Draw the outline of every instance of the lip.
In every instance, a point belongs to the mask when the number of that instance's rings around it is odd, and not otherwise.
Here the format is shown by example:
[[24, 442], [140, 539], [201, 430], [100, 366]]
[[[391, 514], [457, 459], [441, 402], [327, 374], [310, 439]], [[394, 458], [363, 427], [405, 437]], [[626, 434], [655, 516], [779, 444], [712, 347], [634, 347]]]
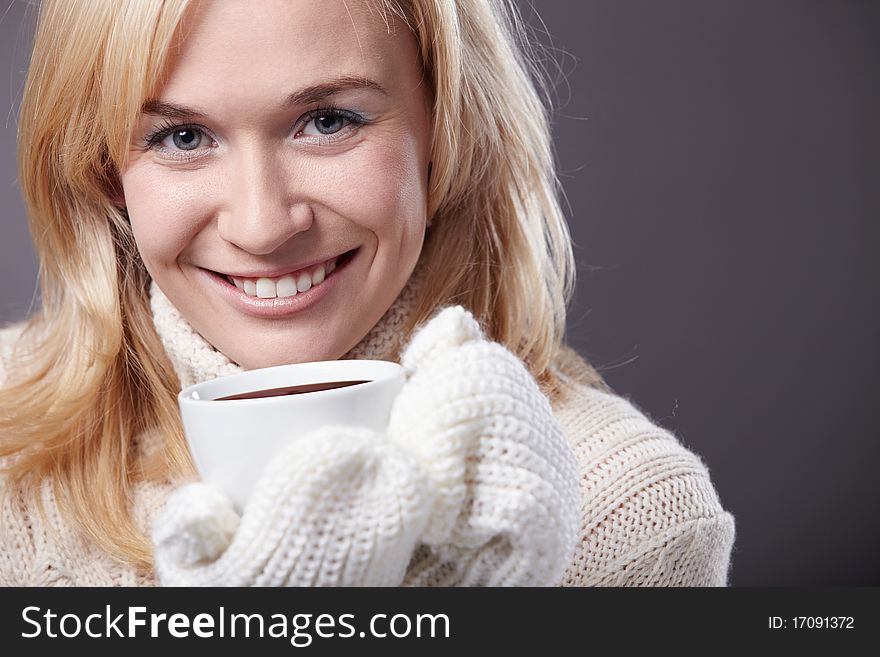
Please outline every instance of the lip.
[[357, 248], [343, 258], [323, 282], [291, 297], [263, 299], [250, 296], [227, 280], [226, 275], [205, 269], [201, 269], [209, 281], [233, 307], [243, 313], [254, 317], [274, 319], [285, 318], [307, 310], [318, 303], [334, 289], [340, 276], [358, 256], [361, 248]]
[[318, 265], [340, 258], [352, 251], [356, 251], [356, 249], [350, 249], [337, 255], [313, 261], [304, 265], [299, 265], [294, 268], [278, 268], [270, 270], [257, 271], [253, 270], [244, 273], [240, 272], [215, 272], [235, 278], [248, 278], [252, 279], [265, 278], [279, 278], [286, 275], [297, 274], [313, 268]]

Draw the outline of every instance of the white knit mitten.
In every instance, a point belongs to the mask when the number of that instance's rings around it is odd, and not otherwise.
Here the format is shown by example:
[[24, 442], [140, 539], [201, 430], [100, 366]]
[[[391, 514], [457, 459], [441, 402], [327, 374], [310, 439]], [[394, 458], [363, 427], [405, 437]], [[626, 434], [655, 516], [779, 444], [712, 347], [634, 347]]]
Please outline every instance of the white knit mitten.
[[552, 585], [559, 582], [572, 557], [579, 524], [580, 498], [575, 459], [547, 400], [522, 362], [502, 345], [487, 340], [473, 316], [461, 306], [446, 307], [414, 333], [401, 358], [408, 379], [394, 402], [386, 432], [351, 426], [330, 425], [296, 438], [274, 457], [260, 477], [240, 518], [224, 495], [198, 482], [173, 491], [153, 528], [157, 577], [164, 586], [210, 585], [416, 585], [436, 583], [463, 585]]

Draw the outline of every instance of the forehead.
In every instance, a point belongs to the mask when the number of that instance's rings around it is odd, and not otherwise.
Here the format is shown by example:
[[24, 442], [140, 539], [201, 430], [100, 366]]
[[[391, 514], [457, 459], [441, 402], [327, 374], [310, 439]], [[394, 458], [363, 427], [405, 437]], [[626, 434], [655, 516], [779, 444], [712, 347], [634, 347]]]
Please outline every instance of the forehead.
[[174, 96], [196, 102], [202, 96], [207, 103], [243, 89], [256, 102], [263, 98], [275, 98], [289, 90], [319, 83], [329, 77], [346, 75], [380, 80], [385, 87], [412, 87], [421, 81], [415, 37], [399, 18], [382, 9], [380, 0], [224, 0], [194, 3], [181, 23], [175, 44], [170, 53], [168, 74], [161, 91], [161, 96]]

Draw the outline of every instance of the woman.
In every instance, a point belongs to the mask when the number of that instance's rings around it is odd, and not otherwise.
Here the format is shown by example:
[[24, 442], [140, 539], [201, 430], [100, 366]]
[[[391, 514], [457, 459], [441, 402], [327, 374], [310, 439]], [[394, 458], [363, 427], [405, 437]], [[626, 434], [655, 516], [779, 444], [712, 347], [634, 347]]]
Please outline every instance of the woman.
[[[536, 70], [516, 44], [520, 31], [512, 5], [474, 0], [241, 2], [44, 0], [20, 115], [20, 178], [40, 262], [43, 311], [2, 333], [0, 451], [5, 467], [0, 577], [5, 584], [356, 584], [726, 585], [735, 519], [722, 508], [702, 461], [605, 385], [600, 376], [564, 343], [565, 308], [573, 287], [574, 263], [568, 231], [558, 206], [547, 115], [533, 82]], [[239, 517], [219, 495], [195, 482], [175, 400], [181, 386], [246, 369], [335, 358], [378, 358], [402, 361], [410, 376], [397, 405], [409, 420], [405, 430], [382, 437], [352, 430], [310, 438], [276, 460], [256, 502]], [[381, 537], [369, 532], [373, 512], [390, 525]], [[470, 424], [449, 425], [452, 409], [468, 409]], [[476, 391], [490, 392], [505, 403], [489, 404]]]

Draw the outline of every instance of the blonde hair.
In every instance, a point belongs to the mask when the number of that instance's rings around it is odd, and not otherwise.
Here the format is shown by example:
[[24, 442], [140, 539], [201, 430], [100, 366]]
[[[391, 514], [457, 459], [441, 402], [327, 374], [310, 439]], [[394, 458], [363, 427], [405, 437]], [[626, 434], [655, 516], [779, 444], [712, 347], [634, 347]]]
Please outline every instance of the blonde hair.
[[[40, 269], [42, 309], [28, 321], [23, 340], [19, 340], [14, 376], [0, 392], [0, 458], [9, 459], [7, 488], [26, 488], [48, 480], [66, 512], [95, 544], [120, 560], [148, 570], [152, 564], [151, 544], [136, 526], [129, 512], [136, 483], [156, 476], [176, 478], [193, 474], [175, 400], [180, 385], [153, 327], [147, 293], [149, 277], [139, 258], [129, 224], [113, 201], [132, 128], [144, 100], [161, 83], [169, 50], [189, 0], [43, 0], [22, 104], [19, 131], [20, 180]], [[575, 265], [569, 232], [559, 205], [548, 113], [540, 97], [540, 74], [520, 45], [524, 31], [512, 3], [477, 0], [381, 0], [381, 8], [406, 22], [418, 40], [424, 71], [434, 90], [434, 135], [429, 210], [432, 221], [421, 256], [430, 272], [405, 336], [443, 305], [459, 302], [473, 312], [488, 334], [519, 356], [555, 403], [575, 382], [608, 390], [598, 373], [564, 342], [566, 309], [574, 288]], [[135, 441], [147, 431], [165, 436], [165, 448], [148, 460], [136, 458]]]

